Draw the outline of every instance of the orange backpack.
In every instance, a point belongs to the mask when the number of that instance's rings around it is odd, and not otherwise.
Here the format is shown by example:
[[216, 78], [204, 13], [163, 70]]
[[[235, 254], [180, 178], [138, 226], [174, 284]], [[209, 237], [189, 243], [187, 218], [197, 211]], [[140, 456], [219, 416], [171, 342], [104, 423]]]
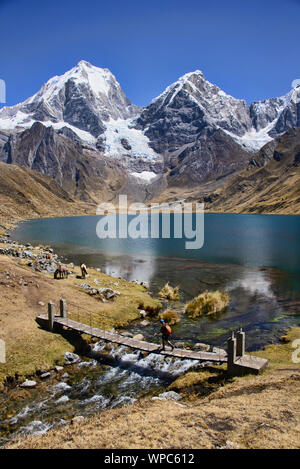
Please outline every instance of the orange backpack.
[[166, 332], [169, 336], [171, 333], [171, 327], [168, 325], [165, 326]]

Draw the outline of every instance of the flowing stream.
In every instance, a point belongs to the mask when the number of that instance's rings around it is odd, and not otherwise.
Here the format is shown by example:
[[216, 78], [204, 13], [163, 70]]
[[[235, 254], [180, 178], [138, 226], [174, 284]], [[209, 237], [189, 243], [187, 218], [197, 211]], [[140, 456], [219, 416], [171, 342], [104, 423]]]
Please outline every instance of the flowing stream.
[[[167, 386], [179, 375], [200, 364], [192, 360], [179, 360], [156, 354], [145, 354], [125, 348], [98, 342], [93, 347], [92, 356], [77, 363], [66, 367], [60, 377], [53, 372], [51, 378], [44, 382], [40, 382], [37, 388], [29, 390], [11, 389], [0, 394], [0, 445], [18, 436], [29, 434], [41, 434], [53, 427], [65, 424], [75, 416], [87, 416], [92, 415], [99, 411], [133, 402], [142, 397], [163, 392]], [[64, 377], [65, 372], [69, 376]]]

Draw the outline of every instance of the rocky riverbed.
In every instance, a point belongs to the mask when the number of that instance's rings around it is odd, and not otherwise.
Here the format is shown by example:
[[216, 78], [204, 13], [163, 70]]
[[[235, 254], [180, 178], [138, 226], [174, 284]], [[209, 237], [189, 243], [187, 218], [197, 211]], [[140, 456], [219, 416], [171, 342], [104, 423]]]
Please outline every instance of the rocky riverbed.
[[166, 392], [167, 386], [181, 374], [189, 370], [197, 368], [200, 364], [194, 361], [174, 359], [155, 354], [143, 353], [100, 341], [92, 345], [89, 356], [83, 357], [73, 353], [65, 353], [64, 366], [56, 366], [48, 370], [38, 370], [35, 376], [31, 376], [19, 384], [11, 383], [0, 396], [0, 444], [4, 444], [16, 437], [29, 434], [41, 434], [54, 427], [75, 423], [80, 419], [105, 410], [132, 403], [141, 398], [146, 397], [180, 400], [180, 394], [173, 392]]

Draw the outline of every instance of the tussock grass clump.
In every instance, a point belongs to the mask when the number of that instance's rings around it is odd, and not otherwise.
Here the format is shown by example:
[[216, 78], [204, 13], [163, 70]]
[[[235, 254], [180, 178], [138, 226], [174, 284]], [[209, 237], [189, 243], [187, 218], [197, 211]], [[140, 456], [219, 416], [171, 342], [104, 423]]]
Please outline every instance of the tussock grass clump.
[[168, 309], [168, 310], [165, 311], [159, 314], [159, 318], [165, 320], [169, 325], [173, 325], [179, 322], [180, 321], [180, 317], [177, 311]]
[[159, 312], [162, 308], [162, 305], [159, 300], [156, 300], [152, 299], [152, 304], [145, 305], [145, 303], [143, 302], [139, 304], [138, 309], [146, 311], [149, 316], [157, 316]]
[[164, 287], [162, 288], [158, 294], [158, 295], [160, 298], [164, 298], [168, 300], [177, 301], [179, 300], [179, 288], [178, 286], [174, 287], [174, 288], [169, 285], [169, 283], [166, 283]]
[[203, 315], [207, 315], [212, 316], [222, 312], [225, 310], [229, 302], [229, 298], [228, 294], [219, 291], [211, 292], [206, 291], [195, 298], [186, 305], [185, 309], [185, 313], [191, 317], [196, 318]]
[[188, 372], [181, 376], [177, 378], [174, 382], [169, 385], [168, 390], [184, 391], [188, 391], [188, 388], [193, 388], [201, 386], [208, 388], [210, 383], [216, 380], [219, 376], [223, 376], [223, 372], [218, 370], [216, 371], [200, 370], [202, 371], [194, 371]]

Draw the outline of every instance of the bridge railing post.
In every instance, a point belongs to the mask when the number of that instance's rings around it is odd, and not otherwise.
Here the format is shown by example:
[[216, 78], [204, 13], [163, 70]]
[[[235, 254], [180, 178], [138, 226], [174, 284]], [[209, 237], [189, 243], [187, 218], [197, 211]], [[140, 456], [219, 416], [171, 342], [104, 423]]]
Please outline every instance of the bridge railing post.
[[55, 305], [53, 302], [49, 302], [48, 305], [48, 327], [50, 331], [53, 331], [54, 326], [55, 312]]
[[228, 371], [231, 371], [234, 366], [234, 364], [236, 360], [236, 343], [237, 339], [234, 336], [234, 332], [232, 332], [232, 336], [228, 339], [227, 344], [227, 367]]
[[65, 299], [63, 298], [61, 298], [60, 301], [60, 317], [65, 318], [67, 318], [67, 303]]
[[245, 352], [245, 332], [242, 331], [242, 328], [240, 328], [240, 329], [236, 334], [236, 355], [237, 357], [241, 357], [244, 356]]

